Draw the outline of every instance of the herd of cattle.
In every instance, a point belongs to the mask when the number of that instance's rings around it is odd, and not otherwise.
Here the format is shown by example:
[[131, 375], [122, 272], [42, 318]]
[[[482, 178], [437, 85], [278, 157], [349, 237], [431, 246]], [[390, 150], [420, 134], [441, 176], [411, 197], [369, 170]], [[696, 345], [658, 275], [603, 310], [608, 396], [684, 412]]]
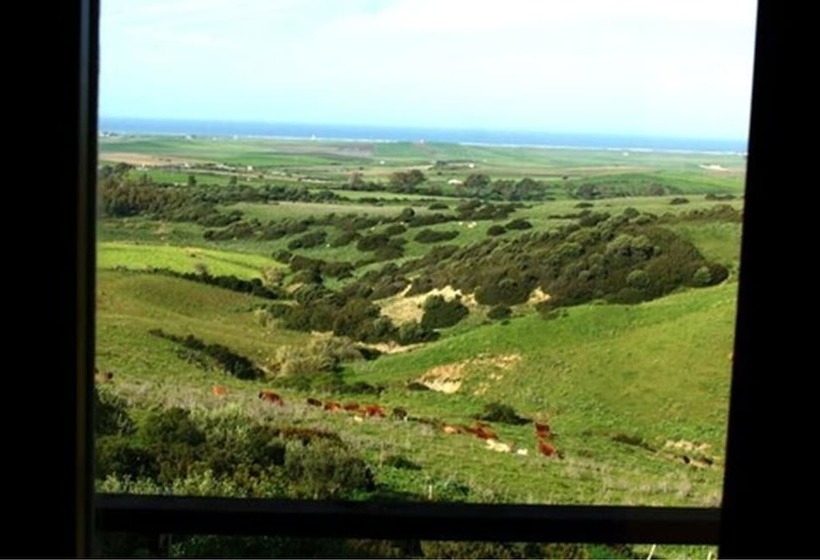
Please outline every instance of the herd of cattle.
[[[528, 455], [527, 447], [517, 447], [512, 444], [499, 441], [498, 435], [487, 422], [475, 421], [472, 426], [446, 423], [439, 420], [413, 416], [409, 415], [406, 409], [399, 407], [392, 408], [389, 413], [385, 407], [375, 404], [342, 403], [330, 400], [324, 401], [311, 397], [305, 399], [308, 406], [319, 408], [329, 412], [343, 412], [352, 413], [354, 422], [362, 422], [367, 418], [384, 418], [389, 417], [395, 420], [419, 422], [450, 435], [463, 434], [470, 435], [485, 441], [487, 449], [500, 452], [515, 453], [519, 455]], [[563, 453], [554, 446], [553, 439], [555, 435], [547, 423], [534, 422], [537, 452], [547, 457], [563, 458]], [[279, 394], [269, 390], [262, 390], [257, 394], [260, 400], [275, 405], [284, 406], [284, 400]], [[95, 368], [95, 383], [110, 383], [113, 379], [113, 372], [101, 372]], [[213, 385], [212, 394], [219, 397], [227, 394], [229, 389], [220, 385]]]
[[[378, 404], [343, 403], [330, 400], [324, 401], [309, 396], [305, 401], [307, 405], [331, 412], [342, 412], [353, 413], [353, 421], [362, 422], [367, 418], [384, 418], [389, 417], [395, 420], [419, 422], [450, 435], [463, 434], [470, 435], [485, 441], [487, 449], [500, 452], [515, 453], [519, 455], [527, 455], [529, 450], [525, 447], [519, 448], [512, 444], [501, 442], [496, 432], [488, 422], [475, 421], [472, 426], [457, 424], [450, 424], [434, 419], [412, 416], [404, 408], [396, 407], [389, 410]], [[554, 434], [547, 423], [534, 422], [536, 445], [536, 450], [542, 455], [549, 457], [563, 458], [563, 453], [554, 446]], [[281, 395], [269, 390], [262, 390], [257, 394], [260, 400], [282, 407], [285, 403]], [[211, 389], [214, 396], [222, 396], [227, 394], [227, 387], [216, 385]]]

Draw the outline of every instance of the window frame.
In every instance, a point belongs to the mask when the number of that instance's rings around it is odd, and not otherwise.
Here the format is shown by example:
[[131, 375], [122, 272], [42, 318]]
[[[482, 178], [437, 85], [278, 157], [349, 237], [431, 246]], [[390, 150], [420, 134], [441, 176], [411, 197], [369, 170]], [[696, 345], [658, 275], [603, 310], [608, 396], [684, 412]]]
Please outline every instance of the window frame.
[[[76, 374], [63, 383], [65, 407], [60, 409], [62, 443], [71, 442], [63, 465], [69, 467], [59, 498], [67, 515], [59, 516], [60, 535], [51, 544], [63, 547], [58, 555], [90, 556], [93, 529], [195, 533], [268, 534], [279, 525], [288, 534], [318, 537], [339, 536], [385, 538], [411, 537], [443, 539], [647, 543], [679, 542], [718, 543], [722, 557], [785, 556], [789, 546], [780, 540], [794, 532], [762, 531], [761, 509], [783, 506], [780, 491], [761, 492], [757, 482], [762, 472], [755, 443], [759, 436], [756, 412], [772, 395], [772, 388], [763, 385], [763, 368], [754, 366], [765, 356], [760, 342], [772, 336], [762, 316], [774, 305], [761, 294], [761, 282], [768, 281], [765, 261], [756, 255], [766, 231], [760, 215], [771, 202], [762, 197], [768, 178], [781, 175], [785, 158], [775, 144], [786, 126], [773, 93], [780, 77], [775, 57], [780, 52], [784, 12], [775, 13], [773, 0], [758, 0], [751, 124], [750, 128], [737, 321], [731, 390], [723, 503], [721, 508], [623, 508], [608, 506], [535, 506], [451, 504], [398, 504], [319, 502], [288, 502], [261, 500], [94, 495], [93, 488], [93, 412], [91, 408], [93, 386], [95, 262], [95, 197], [99, 0], [69, 0], [62, 7], [69, 30], [75, 32], [66, 43], [71, 46], [56, 54], [58, 62], [68, 63], [71, 91], [61, 108], [69, 137], [74, 133], [65, 173], [74, 186], [58, 203], [58, 212], [68, 233], [59, 244], [68, 257], [66, 286], [61, 289], [70, 304], [65, 311], [65, 327], [59, 360]], [[75, 423], [63, 421], [73, 415]]]

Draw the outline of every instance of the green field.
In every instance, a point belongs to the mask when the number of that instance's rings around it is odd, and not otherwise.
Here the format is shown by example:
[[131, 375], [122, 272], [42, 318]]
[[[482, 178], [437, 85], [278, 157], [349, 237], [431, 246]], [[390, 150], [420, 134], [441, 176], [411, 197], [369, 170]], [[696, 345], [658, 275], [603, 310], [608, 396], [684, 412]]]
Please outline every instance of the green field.
[[[182, 407], [217, 439], [216, 425], [248, 426], [266, 424], [333, 433], [372, 470], [377, 490], [332, 494], [353, 499], [398, 499], [518, 503], [720, 506], [733, 341], [745, 162], [742, 157], [693, 154], [490, 147], [431, 143], [362, 143], [126, 136], [100, 139], [101, 164], [150, 157], [151, 165], [126, 169], [108, 188], [129, 202], [120, 215], [104, 213], [98, 222], [97, 368], [116, 374], [105, 390], [122, 397], [138, 425], [156, 411]], [[549, 314], [534, 301], [510, 303], [508, 319], [493, 319], [494, 305], [474, 302], [477, 293], [464, 293], [468, 316], [453, 326], [437, 327], [438, 340], [407, 344], [347, 336], [346, 348], [357, 348], [329, 366], [323, 350], [331, 328], [288, 328], [287, 317], [271, 315], [271, 305], [304, 309], [308, 315], [332, 299], [376, 306], [377, 315], [387, 309], [405, 309], [397, 328], [422, 315], [424, 296], [403, 295], [403, 290], [427, 276], [440, 283], [465, 267], [481, 279], [488, 271], [451, 252], [480, 255], [483, 247], [509, 247], [509, 258], [524, 264], [515, 242], [568, 236], [563, 248], [577, 262], [546, 256], [562, 273], [537, 272], [543, 292], [552, 293], [549, 281], [569, 283], [591, 276], [603, 255], [616, 254], [616, 241], [658, 230], [692, 244], [694, 255], [726, 270], [726, 279], [712, 284], [702, 266], [700, 283], [683, 284], [659, 296], [626, 304], [603, 292]], [[490, 421], [498, 444], [508, 444], [511, 452], [498, 452], [474, 435], [444, 433], [442, 426], [469, 425], [491, 403], [505, 404], [526, 420], [521, 425]], [[535, 180], [531, 199], [483, 199], [446, 181], [482, 172], [495, 181]], [[238, 379], [200, 352], [171, 339], [190, 335], [202, 345], [217, 345], [251, 361], [262, 373], [256, 379]], [[405, 409], [410, 417], [431, 420], [434, 424], [327, 411], [306, 404], [306, 398]], [[156, 271], [263, 280], [275, 296], [265, 297]], [[198, 483], [193, 466], [174, 492], [232, 493], [238, 482]], [[115, 473], [98, 482], [99, 488], [138, 491], [170, 487], [162, 477], [137, 484]], [[146, 193], [178, 192], [172, 204], [198, 211], [172, 215], [139, 200]], [[549, 422], [561, 458], [540, 455], [532, 422]], [[389, 183], [395, 171], [422, 170], [425, 178], [418, 190], [399, 193]], [[249, 195], [266, 184], [296, 190], [274, 191], [280, 199], [257, 200]], [[346, 182], [353, 171], [374, 184], [371, 190], [351, 190]], [[285, 402], [280, 408], [255, 398], [261, 389], [275, 390]], [[418, 240], [421, 230], [456, 234], [450, 240], [427, 243]], [[505, 214], [469, 216], [469, 207], [496, 211], [509, 204]], [[641, 285], [644, 264], [629, 276], [630, 290]], [[321, 266], [349, 264], [349, 273], [336, 276]], [[443, 252], [423, 268], [411, 268], [435, 249]], [[580, 185], [600, 190], [592, 199], [578, 198]], [[368, 240], [389, 252], [385, 259], [363, 244]], [[367, 290], [399, 283], [378, 298]], [[225, 188], [233, 174], [246, 191]], [[331, 299], [309, 300], [305, 286]], [[380, 387], [381, 393], [355, 392], [351, 387]], [[656, 196], [642, 195], [652, 185], [667, 189]], [[142, 173], [150, 174], [154, 183], [135, 185]], [[620, 238], [597, 222], [627, 231]], [[313, 259], [298, 270], [293, 256]], [[334, 330], [345, 330], [338, 317], [329, 317]], [[227, 395], [212, 395], [213, 385], [225, 386]], [[232, 222], [207, 222], [233, 212]], [[429, 186], [442, 186], [440, 195], [422, 192]], [[527, 230], [507, 227], [516, 220], [526, 222]], [[309, 247], [299, 245], [312, 235], [320, 239]], [[337, 198], [317, 199], [327, 187]], [[425, 224], [437, 212], [447, 221]], [[361, 227], [352, 222], [355, 217], [373, 219]], [[361, 349], [381, 351], [361, 360]], [[488, 234], [492, 226], [504, 228], [495, 237]], [[196, 186], [186, 186], [190, 174], [197, 176]], [[453, 279], [469, 285], [468, 274]], [[126, 445], [141, 445], [142, 434]], [[276, 497], [275, 490], [253, 490]]]

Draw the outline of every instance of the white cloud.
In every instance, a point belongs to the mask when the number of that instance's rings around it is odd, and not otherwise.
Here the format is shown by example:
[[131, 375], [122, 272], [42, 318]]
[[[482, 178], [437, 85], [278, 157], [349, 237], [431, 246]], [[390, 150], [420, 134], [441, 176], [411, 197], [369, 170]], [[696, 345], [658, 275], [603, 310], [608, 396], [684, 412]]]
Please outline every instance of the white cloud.
[[408, 120], [417, 124], [471, 122], [491, 114], [499, 124], [549, 126], [556, 122], [627, 127], [643, 120], [706, 128], [719, 119], [745, 134], [750, 91], [755, 7], [749, 0], [563, 0], [506, 0], [502, 2], [451, 0], [102, 0], [101, 103], [124, 115], [149, 97], [173, 115], [217, 106], [222, 117], [298, 120], [306, 118], [379, 122]]

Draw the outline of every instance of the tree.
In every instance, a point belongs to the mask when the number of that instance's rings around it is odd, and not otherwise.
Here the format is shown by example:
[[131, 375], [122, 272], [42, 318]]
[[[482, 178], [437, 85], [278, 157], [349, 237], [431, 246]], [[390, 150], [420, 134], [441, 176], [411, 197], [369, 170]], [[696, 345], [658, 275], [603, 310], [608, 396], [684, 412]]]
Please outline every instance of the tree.
[[469, 175], [468, 175], [464, 181], [464, 187], [471, 189], [483, 189], [489, 186], [491, 181], [489, 176], [485, 174], [479, 173], [474, 173]]
[[423, 172], [417, 169], [413, 169], [408, 171], [398, 171], [391, 174], [389, 178], [389, 185], [391, 189], [400, 191], [401, 192], [412, 192], [416, 186], [427, 180]]

